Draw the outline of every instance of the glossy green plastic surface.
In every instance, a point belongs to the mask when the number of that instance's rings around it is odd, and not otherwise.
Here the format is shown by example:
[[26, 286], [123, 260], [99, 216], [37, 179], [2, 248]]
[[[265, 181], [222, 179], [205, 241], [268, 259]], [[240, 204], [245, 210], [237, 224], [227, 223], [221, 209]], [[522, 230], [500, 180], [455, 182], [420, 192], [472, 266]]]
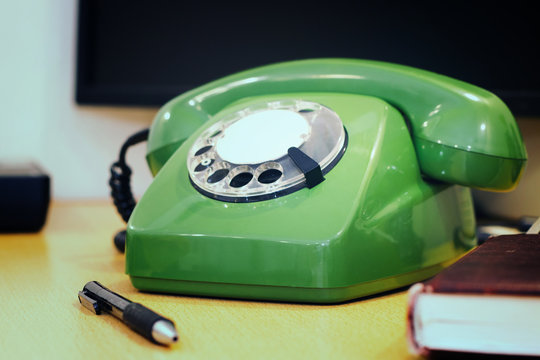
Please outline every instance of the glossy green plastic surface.
[[213, 283], [195, 281], [189, 281], [136, 277], [131, 277], [131, 281], [136, 288], [157, 292], [176, 293], [188, 295], [218, 297], [236, 298], [260, 300], [286, 301], [320, 303], [337, 303], [378, 293], [387, 289], [395, 289], [433, 276], [444, 269], [448, 264], [440, 264], [409, 273], [394, 276], [370, 282], [361, 283], [347, 287], [327, 288], [322, 287], [314, 288], [252, 285], [248, 284]]
[[[475, 223], [470, 191], [463, 187], [424, 180], [407, 124], [399, 110], [379, 98], [333, 92], [332, 82], [327, 82], [326, 93], [294, 92], [305, 86], [305, 78], [296, 85], [279, 86], [280, 81], [290, 81], [277, 75], [271, 82], [274, 94], [258, 97], [256, 90], [247, 99], [238, 94], [219, 112], [223, 103], [211, 101], [210, 88], [192, 93], [193, 105], [186, 104], [187, 110], [174, 110], [174, 100], [158, 115], [170, 121], [184, 113], [187, 125], [202, 126], [191, 134], [187, 128], [178, 134], [158, 120], [154, 125], [149, 159], [154, 152], [177, 142], [184, 143], [159, 170], [154, 181], [139, 202], [129, 221], [126, 248], [126, 270], [135, 286], [141, 290], [215, 296], [314, 302], [338, 302], [406, 285], [433, 275], [447, 263], [472, 247], [475, 241]], [[250, 203], [225, 203], [203, 196], [190, 184], [186, 166], [187, 153], [197, 136], [220, 118], [251, 104], [279, 99], [299, 99], [321, 103], [335, 111], [341, 118], [349, 136], [348, 147], [339, 163], [325, 176], [326, 180], [312, 189], [306, 188], [276, 199]], [[347, 70], [336, 74], [336, 78], [352, 87]], [[200, 118], [202, 103], [214, 116], [210, 119]], [[388, 78], [390, 91], [399, 85], [399, 79]], [[509, 151], [498, 150], [498, 154], [520, 152], [515, 144]], [[219, 93], [229, 91], [218, 86], [212, 91]], [[157, 138], [165, 141], [157, 148]], [[343, 63], [328, 61], [329, 66]], [[355, 62], [345, 62], [346, 66], [354, 66]], [[243, 82], [255, 84], [257, 79]]]
[[[324, 92], [368, 95], [382, 99], [399, 110], [410, 124], [421, 170], [426, 176], [443, 181], [489, 190], [504, 191], [514, 188], [524, 167], [526, 154], [519, 130], [509, 110], [501, 100], [491, 93], [469, 84], [429, 72], [409, 67], [381, 62], [347, 59], [316, 59], [289, 62], [257, 68], [226, 77], [186, 93], [172, 100], [163, 107], [156, 117], [151, 129], [147, 156], [152, 172], [156, 174], [180, 145], [194, 132], [223, 108], [246, 97], [277, 94], [285, 92]], [[435, 160], [442, 145], [451, 156], [452, 165], [442, 169]], [[497, 170], [501, 160], [512, 174]], [[489, 181], [485, 182], [486, 172], [490, 175]], [[477, 159], [484, 165], [479, 167]], [[419, 148], [421, 142], [424, 147]]]

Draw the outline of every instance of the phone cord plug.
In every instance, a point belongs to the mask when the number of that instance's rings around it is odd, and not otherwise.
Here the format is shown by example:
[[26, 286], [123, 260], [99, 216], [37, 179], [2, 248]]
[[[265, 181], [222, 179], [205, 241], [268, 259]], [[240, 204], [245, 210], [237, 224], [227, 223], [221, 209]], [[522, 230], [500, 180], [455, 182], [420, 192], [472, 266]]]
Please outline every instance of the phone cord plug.
[[[131, 176], [132, 172], [130, 168], [126, 163], [126, 155], [128, 148], [148, 139], [149, 129], [144, 129], [129, 137], [122, 146], [119, 156], [119, 160], [111, 165], [110, 172], [111, 176], [109, 181], [109, 185], [111, 189], [111, 196], [118, 212], [121, 216], [123, 220], [127, 223], [135, 207], [136, 203], [131, 190]], [[125, 239], [126, 231], [122, 230], [115, 236], [114, 241], [115, 245], [119, 251], [124, 252], [125, 246]]]

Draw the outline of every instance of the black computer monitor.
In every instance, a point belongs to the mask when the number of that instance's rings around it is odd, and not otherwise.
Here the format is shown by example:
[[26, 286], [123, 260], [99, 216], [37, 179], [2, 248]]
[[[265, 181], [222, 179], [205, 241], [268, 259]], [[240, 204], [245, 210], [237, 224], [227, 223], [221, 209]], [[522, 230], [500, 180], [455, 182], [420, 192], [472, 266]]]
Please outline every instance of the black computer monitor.
[[410, 2], [370, 1], [345, 2], [340, 0], [323, 2], [289, 1], [254, 2], [248, 7], [230, 2], [91, 0], [79, 0], [76, 100], [79, 104], [97, 104], [159, 106], [180, 93], [207, 82], [235, 72], [262, 65], [288, 60], [327, 57], [359, 58], [392, 62], [421, 68], [457, 78], [490, 90], [501, 97], [516, 115], [540, 116], [540, 73], [538, 55], [540, 28], [533, 8], [522, 1], [495, 3], [491, 2], [457, 1], [446, 3], [430, 2], [420, 6]]

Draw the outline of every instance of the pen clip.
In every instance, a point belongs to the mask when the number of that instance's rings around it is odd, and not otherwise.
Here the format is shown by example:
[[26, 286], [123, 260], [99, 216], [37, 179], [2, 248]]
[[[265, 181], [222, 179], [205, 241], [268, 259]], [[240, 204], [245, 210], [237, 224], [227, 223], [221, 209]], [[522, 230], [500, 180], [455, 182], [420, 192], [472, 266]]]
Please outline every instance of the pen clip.
[[81, 290], [78, 294], [78, 296], [79, 300], [82, 305], [97, 315], [101, 315], [101, 309], [99, 305], [98, 301], [95, 300], [89, 297], [82, 291]]

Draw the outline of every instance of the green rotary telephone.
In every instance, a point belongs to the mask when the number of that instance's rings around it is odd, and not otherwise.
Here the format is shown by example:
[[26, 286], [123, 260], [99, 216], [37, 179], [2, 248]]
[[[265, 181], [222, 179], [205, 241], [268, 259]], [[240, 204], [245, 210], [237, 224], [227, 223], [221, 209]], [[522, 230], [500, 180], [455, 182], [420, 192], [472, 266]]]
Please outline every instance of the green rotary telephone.
[[147, 160], [155, 179], [136, 206], [128, 222], [126, 245], [126, 271], [135, 287], [142, 290], [193, 295], [319, 303], [340, 302], [404, 286], [431, 277], [476, 244], [475, 220], [469, 187], [497, 191], [510, 191], [517, 183], [527, 160], [519, 129], [506, 105], [493, 94], [474, 86], [430, 72], [388, 63], [347, 59], [316, 59], [281, 63], [249, 70], [218, 80], [178, 96], [165, 104], [156, 116], [148, 138]]

